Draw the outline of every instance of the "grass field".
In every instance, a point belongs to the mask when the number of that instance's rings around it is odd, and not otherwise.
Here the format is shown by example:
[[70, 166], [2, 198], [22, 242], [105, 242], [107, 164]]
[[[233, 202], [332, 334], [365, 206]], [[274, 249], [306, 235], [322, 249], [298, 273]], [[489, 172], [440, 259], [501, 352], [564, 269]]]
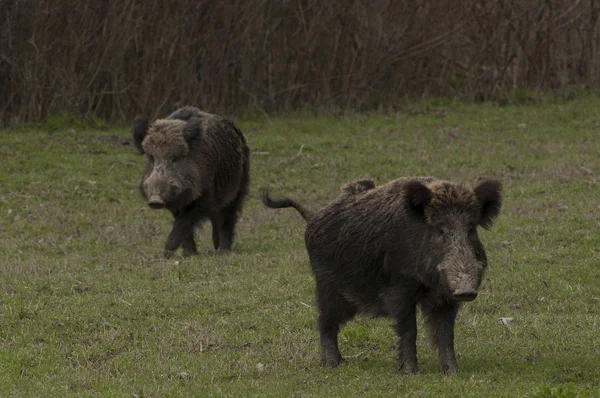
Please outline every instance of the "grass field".
[[[172, 222], [167, 212], [149, 210], [136, 191], [145, 160], [132, 147], [127, 129], [88, 129], [52, 123], [42, 127], [0, 131], [0, 396], [179, 396], [446, 396], [526, 396], [543, 397], [600, 396], [600, 98], [585, 98], [574, 101], [507, 107], [454, 103], [418, 104], [405, 113], [326, 117], [300, 115], [271, 119], [237, 119], [252, 148], [252, 186], [232, 254], [213, 253], [209, 225], [197, 234], [200, 255], [190, 259], [162, 259], [161, 249]], [[370, 176], [379, 184], [405, 175], [431, 175], [474, 183], [480, 178], [495, 177], [505, 182], [505, 206], [493, 230], [479, 232], [491, 264], [478, 299], [464, 306], [457, 320], [456, 343], [460, 373], [448, 377], [441, 373], [420, 318], [418, 345], [421, 374], [409, 377], [396, 372], [395, 338], [388, 319], [356, 318], [341, 331], [340, 346], [347, 361], [334, 371], [320, 367], [313, 283], [303, 241], [304, 223], [295, 211], [265, 209], [258, 200], [257, 187], [268, 183], [274, 196], [289, 195], [317, 209], [335, 198], [343, 181]], [[508, 326], [499, 322], [501, 317], [514, 318]]]

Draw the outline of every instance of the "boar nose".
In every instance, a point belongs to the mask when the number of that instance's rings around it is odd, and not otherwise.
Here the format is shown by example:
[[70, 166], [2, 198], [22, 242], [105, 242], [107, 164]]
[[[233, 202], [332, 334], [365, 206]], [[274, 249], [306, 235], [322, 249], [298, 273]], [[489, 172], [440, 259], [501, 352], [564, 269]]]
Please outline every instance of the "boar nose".
[[453, 295], [454, 299], [459, 302], [473, 301], [477, 296], [478, 292], [472, 289], [460, 289], [456, 291], [455, 291]]
[[154, 195], [150, 197], [148, 201], [148, 206], [153, 209], [160, 209], [165, 207], [165, 203], [164, 202], [158, 195]]

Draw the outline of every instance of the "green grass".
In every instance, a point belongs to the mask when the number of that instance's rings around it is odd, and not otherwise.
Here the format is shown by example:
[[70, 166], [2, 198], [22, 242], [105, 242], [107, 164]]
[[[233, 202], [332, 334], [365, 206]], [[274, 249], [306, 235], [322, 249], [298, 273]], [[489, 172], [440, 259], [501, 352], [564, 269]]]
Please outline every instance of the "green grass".
[[[148, 210], [136, 191], [144, 161], [127, 142], [128, 130], [87, 130], [85, 126], [0, 130], [0, 396], [110, 395], [115, 396], [427, 396], [586, 397], [600, 394], [600, 99], [586, 98], [575, 101], [507, 107], [454, 103], [420, 104], [407, 113], [324, 117], [299, 115], [283, 118], [238, 120], [252, 147], [252, 187], [232, 254], [218, 255], [211, 249], [209, 225], [198, 234], [200, 256], [190, 259], [163, 259], [160, 252], [172, 221], [166, 212]], [[435, 175], [475, 183], [482, 177], [501, 178], [505, 185], [505, 206], [492, 232], [480, 232], [491, 263], [479, 299], [465, 305], [457, 320], [456, 342], [460, 373], [451, 377], [441, 374], [421, 320], [418, 341], [421, 374], [409, 377], [396, 372], [394, 338], [389, 319], [356, 318], [341, 333], [341, 350], [348, 360], [335, 371], [320, 367], [315, 323], [314, 286], [303, 243], [304, 223], [295, 211], [266, 209], [258, 202], [257, 187], [268, 183], [274, 195], [290, 195], [317, 209], [337, 197], [341, 183], [353, 178], [372, 177], [379, 184], [403, 175]], [[509, 327], [499, 324], [501, 316], [515, 319]]]

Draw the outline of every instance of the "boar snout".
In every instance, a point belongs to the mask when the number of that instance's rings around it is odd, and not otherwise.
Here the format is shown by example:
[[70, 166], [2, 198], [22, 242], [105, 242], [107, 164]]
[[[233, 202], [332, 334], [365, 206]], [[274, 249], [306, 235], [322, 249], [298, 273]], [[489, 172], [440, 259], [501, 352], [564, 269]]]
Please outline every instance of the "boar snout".
[[154, 173], [142, 183], [142, 190], [145, 194], [148, 206], [153, 209], [161, 209], [173, 204], [182, 191], [182, 185], [175, 181], [169, 181], [162, 176], [158, 176]]
[[165, 207], [165, 204], [161, 197], [157, 195], [152, 195], [148, 200], [148, 206], [153, 209], [161, 209]]
[[477, 297], [478, 293], [478, 283], [473, 279], [477, 279], [471, 275], [462, 274], [458, 282], [455, 286], [452, 292], [452, 296], [457, 302], [461, 302], [472, 301]]
[[459, 302], [473, 301], [477, 296], [478, 292], [474, 290], [470, 289], [465, 289], [463, 290], [459, 290], [454, 292], [453, 295], [454, 299]]

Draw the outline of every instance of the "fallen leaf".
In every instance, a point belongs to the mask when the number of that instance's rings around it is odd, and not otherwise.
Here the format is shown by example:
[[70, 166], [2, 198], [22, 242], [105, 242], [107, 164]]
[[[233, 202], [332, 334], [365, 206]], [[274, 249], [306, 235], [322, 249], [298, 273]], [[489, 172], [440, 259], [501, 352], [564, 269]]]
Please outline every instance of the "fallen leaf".
[[176, 373], [175, 377], [179, 379], [187, 381], [192, 380], [193, 377], [190, 374], [186, 372], [179, 372], [177, 373]]
[[588, 168], [581, 166], [579, 169], [586, 175], [592, 174], [592, 170]]

